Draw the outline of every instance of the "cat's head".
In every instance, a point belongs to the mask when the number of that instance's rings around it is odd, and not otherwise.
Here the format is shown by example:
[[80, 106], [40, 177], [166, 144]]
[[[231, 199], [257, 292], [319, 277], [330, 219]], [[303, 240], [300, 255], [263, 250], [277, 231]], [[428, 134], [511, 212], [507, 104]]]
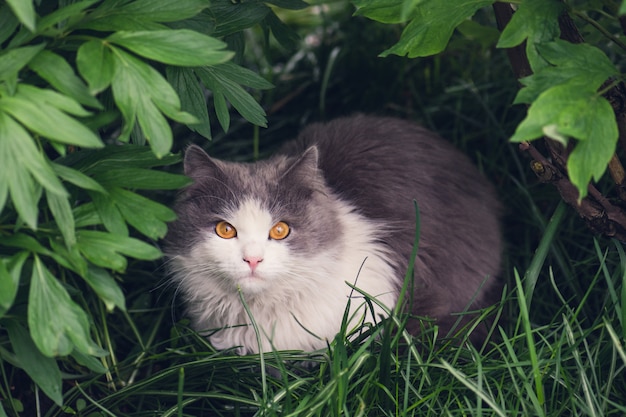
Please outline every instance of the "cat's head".
[[340, 237], [340, 226], [321, 173], [318, 169], [318, 153], [315, 147], [310, 148], [297, 158], [280, 156], [264, 161], [246, 164], [220, 161], [210, 157], [198, 146], [190, 146], [185, 155], [185, 174], [195, 181], [186, 189], [176, 207], [178, 218], [171, 226], [166, 241], [166, 253], [171, 257], [176, 258], [180, 275], [203, 276], [226, 289], [239, 287], [246, 293], [258, 293], [282, 284], [291, 285], [301, 277], [301, 271], [308, 271], [318, 255], [329, 250]]

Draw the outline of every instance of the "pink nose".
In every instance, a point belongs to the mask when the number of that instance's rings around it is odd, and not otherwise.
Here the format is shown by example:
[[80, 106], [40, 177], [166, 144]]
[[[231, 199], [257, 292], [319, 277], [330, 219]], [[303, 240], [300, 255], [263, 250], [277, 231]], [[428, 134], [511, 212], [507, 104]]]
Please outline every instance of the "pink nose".
[[263, 258], [259, 257], [251, 256], [247, 256], [242, 259], [247, 263], [248, 263], [251, 270], [252, 271], [254, 271], [257, 267], [259, 263], [263, 261]]

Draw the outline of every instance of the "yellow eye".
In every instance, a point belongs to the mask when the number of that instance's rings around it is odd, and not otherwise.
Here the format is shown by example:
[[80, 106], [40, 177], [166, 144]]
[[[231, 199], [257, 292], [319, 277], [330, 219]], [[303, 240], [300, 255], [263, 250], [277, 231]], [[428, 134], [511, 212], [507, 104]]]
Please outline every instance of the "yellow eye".
[[290, 229], [287, 223], [281, 221], [277, 223], [270, 229], [269, 236], [272, 239], [276, 240], [280, 240], [284, 239], [289, 235], [290, 231]]
[[233, 238], [237, 236], [237, 232], [235, 228], [230, 224], [229, 223], [224, 221], [221, 221], [216, 224], [215, 229], [216, 234], [220, 237], [224, 239], [229, 239]]

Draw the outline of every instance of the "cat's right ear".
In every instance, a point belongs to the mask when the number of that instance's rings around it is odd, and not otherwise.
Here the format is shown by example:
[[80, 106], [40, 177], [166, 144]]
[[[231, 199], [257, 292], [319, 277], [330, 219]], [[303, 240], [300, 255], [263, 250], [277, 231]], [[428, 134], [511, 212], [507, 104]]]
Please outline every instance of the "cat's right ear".
[[205, 179], [208, 177], [215, 177], [215, 171], [221, 171], [221, 169], [216, 161], [212, 158], [200, 147], [196, 145], [191, 145], [185, 150], [184, 163], [184, 174], [195, 180]]

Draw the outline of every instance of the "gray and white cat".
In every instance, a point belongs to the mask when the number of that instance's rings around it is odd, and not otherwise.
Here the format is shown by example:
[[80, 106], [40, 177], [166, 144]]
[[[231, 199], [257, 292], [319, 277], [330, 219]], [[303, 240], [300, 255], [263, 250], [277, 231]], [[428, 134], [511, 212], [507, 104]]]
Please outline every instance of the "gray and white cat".
[[[397, 119], [358, 115], [306, 127], [297, 138], [268, 160], [244, 164], [213, 159], [197, 146], [188, 147], [184, 161], [185, 173], [195, 181], [185, 190], [176, 206], [178, 218], [171, 226], [164, 245], [172, 266], [173, 279], [183, 295], [194, 329], [208, 334], [209, 341], [218, 349], [238, 347], [240, 353], [288, 349], [309, 351], [325, 347], [339, 330], [346, 306], [351, 296], [351, 326], [364, 320], [374, 322], [395, 306], [411, 254], [415, 228], [414, 199], [420, 210], [421, 233], [414, 274], [413, 315], [433, 318], [444, 336], [461, 322], [461, 328], [471, 318], [457, 314], [489, 306], [498, 300], [501, 241], [499, 225], [499, 204], [491, 186], [465, 156], [436, 135], [416, 125]], [[353, 290], [348, 282], [386, 307], [375, 306], [374, 318], [361, 293]], [[261, 347], [242, 301], [243, 297], [261, 332]], [[474, 328], [473, 339], [480, 342], [486, 333], [487, 326]], [[409, 331], [418, 332], [423, 325], [417, 319], [409, 322]]]

